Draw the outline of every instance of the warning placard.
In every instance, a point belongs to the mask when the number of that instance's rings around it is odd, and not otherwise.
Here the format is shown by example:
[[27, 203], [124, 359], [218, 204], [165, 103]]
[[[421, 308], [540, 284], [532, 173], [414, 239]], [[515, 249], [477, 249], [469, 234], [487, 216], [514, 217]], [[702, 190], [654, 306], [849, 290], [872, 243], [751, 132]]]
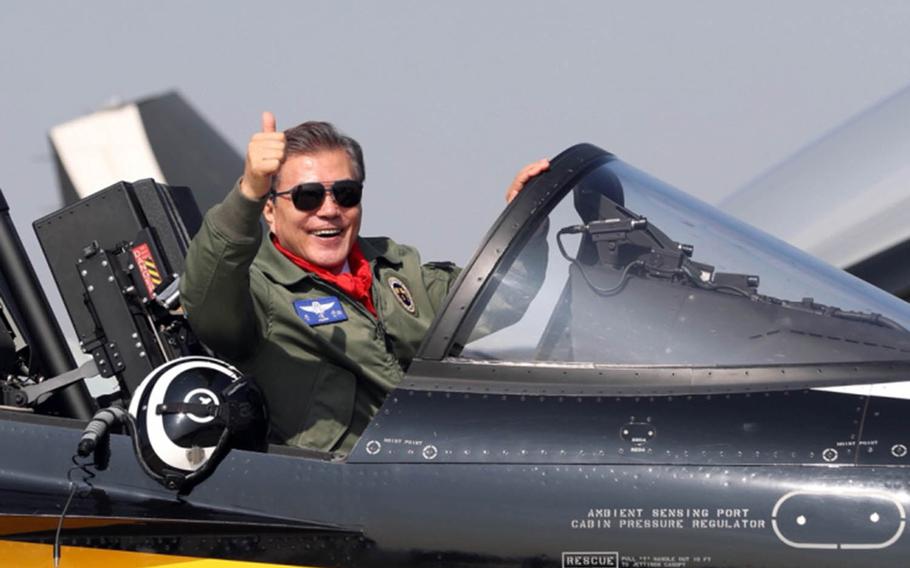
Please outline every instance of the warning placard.
[[142, 243], [132, 248], [132, 253], [135, 261], [135, 265], [139, 270], [150, 298], [154, 297], [154, 290], [162, 281], [162, 277], [151, 251], [147, 243]]

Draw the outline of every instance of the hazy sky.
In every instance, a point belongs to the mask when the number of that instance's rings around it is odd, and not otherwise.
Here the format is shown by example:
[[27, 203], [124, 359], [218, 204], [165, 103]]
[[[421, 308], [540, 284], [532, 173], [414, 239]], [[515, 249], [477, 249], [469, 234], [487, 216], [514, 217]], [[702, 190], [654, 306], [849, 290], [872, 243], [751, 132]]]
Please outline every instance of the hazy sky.
[[176, 89], [240, 150], [258, 125], [260, 110], [273, 110], [281, 127], [309, 119], [329, 119], [363, 143], [367, 164], [364, 234], [385, 234], [420, 247], [426, 259], [465, 262], [503, 204], [502, 193], [516, 170], [529, 160], [553, 155], [575, 142], [589, 141], [703, 199], [715, 201], [857, 112], [910, 83], [910, 2], [884, 2], [604, 2], [482, 1], [289, 2], [161, 1], [141, 3], [117, 1], [97, 2], [24, 1], [5, 5], [0, 23], [0, 183], [25, 241], [34, 246], [30, 221], [59, 207], [46, 135], [51, 126], [97, 109], [113, 100], [127, 100]]

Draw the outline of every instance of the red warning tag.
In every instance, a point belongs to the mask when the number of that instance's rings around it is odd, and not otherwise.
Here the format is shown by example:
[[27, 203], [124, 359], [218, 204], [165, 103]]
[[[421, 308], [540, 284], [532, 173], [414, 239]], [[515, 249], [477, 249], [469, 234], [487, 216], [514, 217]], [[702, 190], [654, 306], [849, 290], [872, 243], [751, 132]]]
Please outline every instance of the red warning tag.
[[162, 282], [162, 278], [149, 247], [145, 242], [133, 247], [132, 252], [136, 266], [139, 270], [148, 292], [148, 296], [151, 298], [155, 297], [154, 290]]

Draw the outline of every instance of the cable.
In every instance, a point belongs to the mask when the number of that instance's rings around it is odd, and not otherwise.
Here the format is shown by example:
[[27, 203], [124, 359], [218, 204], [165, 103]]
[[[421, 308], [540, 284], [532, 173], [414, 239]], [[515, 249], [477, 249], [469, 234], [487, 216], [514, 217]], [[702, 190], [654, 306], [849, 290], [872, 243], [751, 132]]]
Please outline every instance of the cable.
[[895, 321], [883, 315], [877, 313], [859, 312], [845, 310], [838, 308], [834, 308], [829, 315], [842, 319], [875, 325], [889, 329], [906, 332], [908, 330]]
[[80, 471], [83, 473], [82, 482], [87, 486], [90, 491], [92, 487], [90, 480], [96, 476], [89, 468], [95, 465], [94, 461], [86, 463], [79, 463], [77, 460], [77, 455], [73, 455], [71, 459], [74, 465], [68, 469], [66, 476], [70, 489], [68, 497], [62, 510], [59, 518], [55, 534], [53, 549], [53, 562], [54, 568], [59, 568], [59, 563], [61, 555], [61, 535], [66, 514], [75, 495], [79, 486], [77, 482], [72, 479], [72, 474], [76, 471]]
[[562, 256], [571, 263], [575, 263], [575, 259], [569, 256], [564, 247], [561, 237], [566, 234], [574, 234], [583, 233], [587, 231], [586, 225], [576, 225], [565, 227], [559, 230], [556, 235], [556, 242]]
[[695, 275], [685, 268], [678, 270], [687, 276], [693, 284], [698, 288], [711, 291], [729, 291], [742, 296], [748, 299], [754, 299], [757, 295], [732, 285], [718, 285], [703, 281]]
[[74, 482], [70, 482], [70, 490], [69, 495], [59, 518], [56, 530], [53, 549], [53, 562], [54, 568], [59, 568], [60, 555], [60, 538], [66, 513], [76, 492], [77, 486]]
[[632, 268], [636, 266], [643, 266], [644, 262], [639, 259], [627, 265], [620, 276], [619, 281], [614, 287], [605, 289], [597, 286], [589, 279], [582, 265], [573, 259], [572, 263], [578, 269], [588, 286], [597, 294], [603, 296], [610, 296], [615, 294], [623, 288], [628, 280], [629, 273]]

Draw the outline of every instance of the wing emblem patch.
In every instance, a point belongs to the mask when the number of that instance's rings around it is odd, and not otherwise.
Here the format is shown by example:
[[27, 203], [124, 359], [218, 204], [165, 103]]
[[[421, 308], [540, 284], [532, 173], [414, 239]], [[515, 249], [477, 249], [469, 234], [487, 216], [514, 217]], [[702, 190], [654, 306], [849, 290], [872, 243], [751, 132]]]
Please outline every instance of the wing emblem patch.
[[293, 303], [295, 311], [308, 325], [314, 326], [345, 321], [348, 317], [343, 307], [337, 297], [330, 296], [321, 298], [297, 300]]

